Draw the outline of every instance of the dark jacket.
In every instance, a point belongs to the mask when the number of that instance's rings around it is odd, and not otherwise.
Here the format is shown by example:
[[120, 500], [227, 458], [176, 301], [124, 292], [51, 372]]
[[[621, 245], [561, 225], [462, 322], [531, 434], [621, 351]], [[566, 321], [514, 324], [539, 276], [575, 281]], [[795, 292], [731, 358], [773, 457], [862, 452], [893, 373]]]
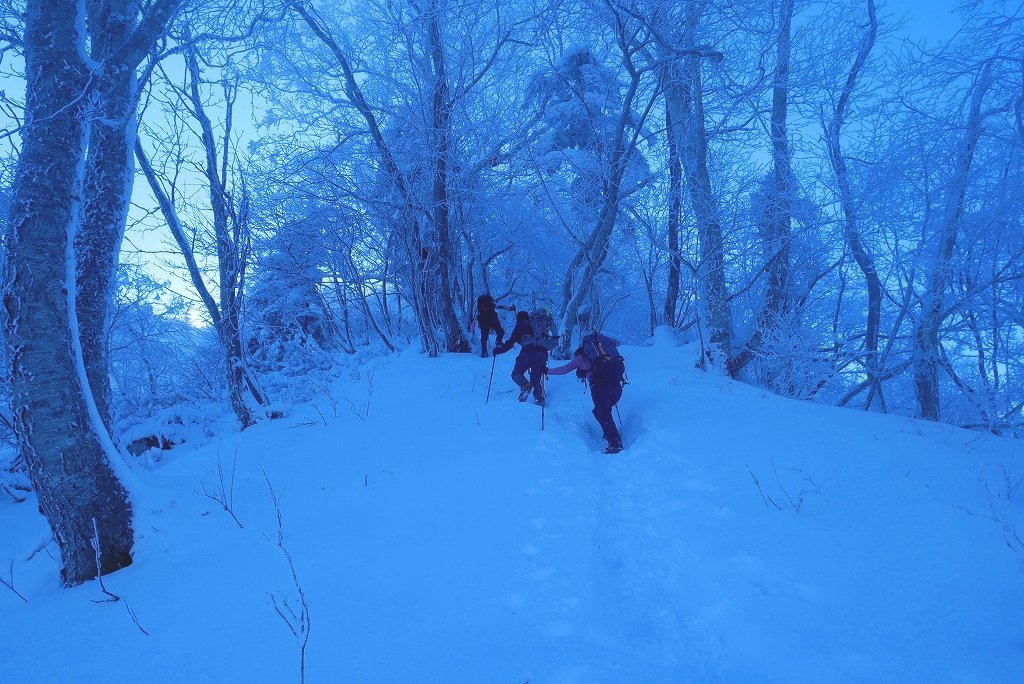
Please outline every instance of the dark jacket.
[[477, 316], [480, 318], [488, 317], [496, 313], [496, 306], [493, 298], [489, 295], [484, 294], [479, 296], [477, 300]]
[[518, 319], [515, 326], [508, 340], [494, 347], [494, 355], [502, 354], [508, 351], [517, 343], [523, 346], [523, 351], [535, 347], [542, 350], [544, 348], [533, 344], [523, 345], [522, 341], [524, 336], [528, 336], [532, 339], [534, 335], [534, 330], [528, 319]]

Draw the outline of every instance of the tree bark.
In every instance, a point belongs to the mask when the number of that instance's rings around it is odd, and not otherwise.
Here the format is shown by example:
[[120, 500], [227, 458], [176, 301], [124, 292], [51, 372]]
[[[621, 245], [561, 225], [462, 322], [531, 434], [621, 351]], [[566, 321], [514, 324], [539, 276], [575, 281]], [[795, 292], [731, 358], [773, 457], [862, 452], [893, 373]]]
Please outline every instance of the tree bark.
[[938, 370], [940, 363], [939, 333], [943, 319], [943, 295], [949, 280], [950, 264], [964, 207], [966, 192], [975, 150], [982, 131], [983, 115], [981, 110], [984, 97], [992, 83], [991, 62], [986, 62], [978, 79], [974, 84], [964, 137], [947, 193], [943, 222], [936, 241], [937, 247], [932, 266], [921, 300], [921, 312], [914, 334], [914, 385], [921, 418], [938, 421], [940, 417], [940, 397]]
[[73, 241], [81, 212], [86, 134], [84, 121], [90, 88], [84, 54], [85, 36], [79, 33], [81, 5], [75, 0], [32, 0], [27, 4], [24, 39], [27, 88], [26, 126], [16, 176], [10, 217], [4, 299], [11, 353], [11, 399], [17, 434], [42, 510], [51, 527], [61, 553], [63, 582], [70, 587], [97, 576], [96, 553], [92, 546], [95, 525], [99, 539], [100, 571], [106, 573], [130, 565], [133, 540], [131, 508], [126, 491], [114, 475], [98, 431], [104, 429], [98, 414], [89, 415], [91, 398], [82, 365], [76, 321]]
[[470, 345], [459, 321], [452, 299], [453, 288], [450, 267], [453, 251], [450, 226], [450, 195], [448, 165], [450, 149], [450, 130], [451, 108], [444, 50], [439, 22], [439, 11], [435, 0], [426, 16], [433, 71], [433, 83], [432, 112], [435, 162], [432, 193], [433, 205], [433, 214], [438, 246], [437, 258], [439, 281], [436, 291], [445, 333], [445, 349], [449, 352], [470, 352]]
[[241, 246], [244, 236], [247, 199], [243, 188], [242, 207], [236, 211], [231, 205], [226, 185], [228, 151], [232, 103], [229, 98], [226, 108], [228, 123], [222, 158], [219, 151], [211, 120], [206, 112], [199, 86], [202, 77], [195, 49], [187, 49], [185, 55], [189, 78], [188, 95], [192, 112], [200, 126], [205, 157], [204, 174], [207, 180], [217, 249], [220, 322], [217, 329], [225, 355], [228, 389], [232, 408], [243, 430], [256, 423], [256, 417], [246, 398], [247, 390], [260, 405], [266, 402], [247, 376], [241, 338], [241, 314], [243, 294], [242, 284], [244, 265]]
[[[731, 358], [734, 333], [725, 272], [724, 244], [718, 202], [712, 187], [708, 165], [708, 145], [703, 100], [703, 84], [701, 61], [707, 56], [695, 49], [689, 49], [684, 58], [665, 61], [665, 104], [676, 124], [676, 143], [682, 160], [686, 185], [697, 225], [701, 254], [698, 282], [701, 290], [709, 339], [702, 361], [727, 370]], [[687, 3], [682, 42], [686, 48], [694, 47], [700, 16], [696, 2]]]
[[847, 245], [865, 279], [868, 301], [865, 339], [866, 361], [866, 371], [872, 386], [872, 397], [880, 388], [880, 370], [878, 366], [878, 344], [882, 295], [882, 285], [870, 250], [864, 242], [860, 230], [847, 168], [841, 145], [841, 133], [850, 99], [858, 78], [876, 41], [878, 25], [874, 0], [867, 0], [869, 26], [834, 110], [832, 123], [828, 133], [828, 147], [830, 160], [835, 173], [840, 204], [842, 208]]
[[666, 107], [666, 127], [668, 151], [669, 185], [667, 233], [668, 261], [668, 272], [663, 323], [674, 327], [678, 303], [681, 273], [681, 256], [679, 252], [679, 225], [682, 212], [682, 168], [676, 141], [675, 125], [670, 112]]
[[146, 8], [146, 14], [140, 17], [139, 0], [87, 0], [91, 58], [101, 66], [89, 74], [93, 85], [95, 112], [89, 125], [84, 190], [85, 203], [82, 223], [76, 235], [77, 301], [82, 349], [87, 375], [101, 419], [109, 432], [111, 395], [108, 354], [109, 307], [117, 288], [116, 276], [135, 174], [133, 148], [137, 133], [136, 111], [137, 101], [136, 69], [166, 29], [182, 0], [158, 0]]
[[114, 51], [131, 33], [131, 19], [137, 10], [136, 3], [129, 0], [109, 0], [89, 3], [89, 28], [92, 58], [106, 65], [98, 82], [96, 101], [99, 112], [89, 125], [85, 183], [84, 219], [75, 239], [77, 266], [77, 299], [83, 355], [88, 377], [100, 416], [109, 432], [111, 392], [108, 355], [109, 304], [117, 290], [116, 275], [134, 178], [134, 168], [132, 150], [137, 132], [135, 119], [136, 91], [135, 67], [108, 61]]
[[766, 201], [764, 221], [765, 229], [766, 257], [769, 261], [766, 297], [753, 334], [741, 352], [732, 359], [730, 375], [737, 376], [761, 348], [770, 329], [779, 325], [788, 307], [789, 289], [791, 213], [792, 190], [795, 184], [792, 170], [787, 125], [790, 65], [791, 59], [791, 29], [794, 10], [794, 0], [782, 0], [780, 7], [780, 24], [777, 46], [777, 61], [774, 77], [770, 131], [773, 166], [772, 182]]

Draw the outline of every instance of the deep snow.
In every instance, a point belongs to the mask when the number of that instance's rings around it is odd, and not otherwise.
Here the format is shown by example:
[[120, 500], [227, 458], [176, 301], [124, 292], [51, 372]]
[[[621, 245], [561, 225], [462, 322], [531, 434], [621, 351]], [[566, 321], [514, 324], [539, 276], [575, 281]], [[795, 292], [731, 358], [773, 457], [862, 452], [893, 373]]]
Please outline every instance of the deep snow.
[[[626, 452], [607, 457], [583, 387], [571, 376], [550, 379], [544, 432], [538, 406], [518, 403], [509, 378], [514, 354], [499, 357], [489, 405], [484, 403], [491, 360], [453, 354], [433, 361], [411, 351], [361, 367], [358, 381], [340, 382], [316, 406], [296, 406], [288, 416], [198, 447], [179, 446], [152, 471], [136, 471], [136, 564], [104, 580], [124, 601], [104, 604], [96, 582], [71, 590], [59, 589], [54, 545], [32, 555], [49, 532], [32, 504], [0, 504], [0, 564], [13, 559], [15, 585], [29, 603], [0, 586], [0, 680], [16, 682], [297, 682], [298, 646], [268, 598], [297, 603], [287, 563], [276, 543], [276, 520], [263, 472], [281, 496], [285, 540], [311, 611], [307, 682], [1024, 682], [1024, 547], [1024, 443], [942, 425], [787, 400], [693, 369], [694, 352], [663, 334], [652, 347], [624, 347], [630, 381], [620, 405]], [[201, 492], [215, 490], [218, 458], [229, 477], [236, 458], [234, 509], [244, 528]], [[148, 637], [131, 621], [126, 600]]]

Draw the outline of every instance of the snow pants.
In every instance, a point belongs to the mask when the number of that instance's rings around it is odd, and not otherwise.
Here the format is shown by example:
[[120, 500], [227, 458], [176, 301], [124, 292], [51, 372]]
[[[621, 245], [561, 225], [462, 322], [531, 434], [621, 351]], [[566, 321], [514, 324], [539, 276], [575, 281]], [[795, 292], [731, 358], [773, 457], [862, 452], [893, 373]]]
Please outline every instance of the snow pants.
[[[534, 398], [538, 400], [543, 399], [542, 376], [546, 369], [548, 353], [544, 348], [535, 345], [531, 345], [522, 349], [516, 360], [511, 376], [519, 387], [523, 388], [528, 384], [532, 385]], [[525, 374], [529, 370], [529, 384]]]
[[486, 356], [488, 351], [488, 342], [490, 334], [493, 331], [496, 335], [496, 345], [500, 345], [503, 340], [504, 332], [496, 312], [486, 316], [480, 316], [477, 320], [481, 337], [481, 355]]
[[623, 389], [619, 382], [605, 382], [601, 383], [591, 384], [590, 391], [594, 406], [592, 413], [601, 427], [603, 435], [609, 446], [622, 447], [622, 440], [612, 415], [612, 410], [621, 397]]

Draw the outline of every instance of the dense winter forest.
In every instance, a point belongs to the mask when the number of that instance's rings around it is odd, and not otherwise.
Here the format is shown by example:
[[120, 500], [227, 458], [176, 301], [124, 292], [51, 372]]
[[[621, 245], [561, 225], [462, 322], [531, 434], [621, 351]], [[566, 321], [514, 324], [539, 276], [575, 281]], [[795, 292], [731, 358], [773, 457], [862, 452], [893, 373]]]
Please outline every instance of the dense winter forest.
[[430, 357], [479, 351], [475, 299], [488, 291], [501, 305], [551, 309], [561, 338], [554, 356], [567, 359], [582, 335], [597, 328], [629, 344], [649, 339], [657, 326], [670, 326], [699, 347], [699, 368], [793, 398], [867, 411], [913, 416], [1011, 437], [1024, 433], [1024, 13], [1017, 1], [964, 2], [948, 41], [908, 41], [899, 12], [880, 0], [472, 0], [358, 0], [3, 0], [0, 45], [4, 153], [0, 170], [4, 263], [5, 359], [1, 496], [17, 502], [33, 490], [54, 531], [69, 586], [131, 562], [132, 528], [124, 460], [172, 447], [213, 414], [233, 416], [236, 430], [279, 417], [291, 403], [320, 392], [348, 355], [389, 354], [412, 347]]

